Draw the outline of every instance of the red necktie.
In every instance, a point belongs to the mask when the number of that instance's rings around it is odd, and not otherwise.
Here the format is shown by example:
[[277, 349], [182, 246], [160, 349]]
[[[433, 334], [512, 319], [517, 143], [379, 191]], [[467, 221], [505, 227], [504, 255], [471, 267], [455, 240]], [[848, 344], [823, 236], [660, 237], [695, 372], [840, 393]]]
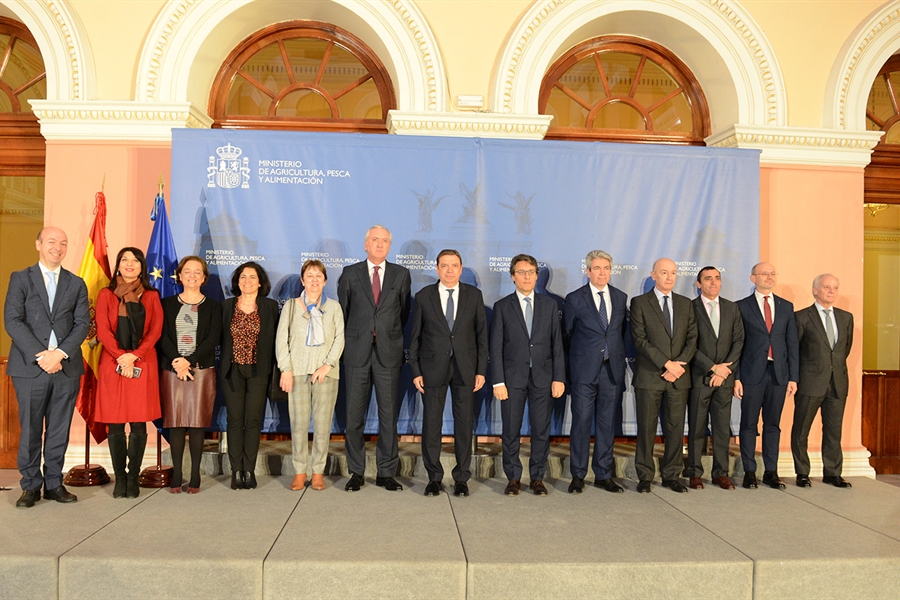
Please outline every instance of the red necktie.
[[[767, 294], [764, 298], [764, 315], [766, 327], [768, 332], [771, 333], [773, 322], [771, 309], [769, 303], [769, 297]], [[773, 360], [773, 351], [771, 343], [768, 350], [768, 358]]]
[[377, 308], [380, 299], [381, 289], [381, 285], [379, 273], [380, 266], [374, 266], [372, 281], [372, 290], [374, 301]]

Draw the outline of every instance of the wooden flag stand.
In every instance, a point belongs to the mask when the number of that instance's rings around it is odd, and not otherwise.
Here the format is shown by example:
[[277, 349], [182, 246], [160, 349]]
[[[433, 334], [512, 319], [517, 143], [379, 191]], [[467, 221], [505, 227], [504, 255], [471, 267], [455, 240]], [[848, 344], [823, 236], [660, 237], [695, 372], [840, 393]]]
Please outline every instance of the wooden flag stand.
[[148, 488], [159, 488], [168, 487], [172, 477], [173, 467], [168, 465], [162, 465], [161, 446], [162, 438], [160, 430], [157, 428], [157, 460], [155, 466], [145, 468], [140, 474], [139, 483], [141, 487]]
[[104, 485], [110, 482], [110, 478], [104, 467], [98, 464], [90, 464], [90, 444], [91, 436], [89, 428], [86, 422], [85, 427], [85, 464], [76, 466], [69, 470], [64, 479], [64, 484], [75, 487], [80, 487]]

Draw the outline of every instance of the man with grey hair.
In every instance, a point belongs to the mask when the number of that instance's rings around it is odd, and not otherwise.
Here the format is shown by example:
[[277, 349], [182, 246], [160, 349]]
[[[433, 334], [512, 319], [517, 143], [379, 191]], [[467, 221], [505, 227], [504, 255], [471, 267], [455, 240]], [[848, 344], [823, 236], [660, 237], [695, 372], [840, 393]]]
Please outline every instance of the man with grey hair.
[[795, 313], [799, 346], [800, 372], [796, 396], [791, 443], [798, 487], [810, 487], [810, 462], [807, 449], [809, 432], [817, 412], [821, 409], [823, 482], [842, 488], [848, 488], [852, 485], [842, 478], [842, 452], [841, 445], [842, 423], [849, 384], [847, 360], [852, 345], [854, 321], [853, 314], [833, 306], [839, 291], [839, 280], [831, 274], [821, 274], [814, 279], [812, 290], [815, 301], [812, 305]]
[[579, 493], [583, 491], [590, 453], [591, 426], [595, 426], [595, 439], [592, 465], [595, 486], [613, 493], [623, 492], [621, 485], [614, 481], [613, 452], [616, 407], [621, 404], [625, 381], [625, 352], [624, 339], [628, 317], [627, 297], [625, 293], [609, 284], [612, 268], [612, 256], [601, 250], [595, 250], [588, 253], [585, 259], [585, 270], [589, 282], [566, 296], [564, 307], [564, 338], [568, 351], [572, 418], [570, 434], [570, 470], [572, 477], [568, 493]]
[[403, 329], [409, 315], [411, 278], [407, 268], [386, 261], [393, 236], [384, 226], [376, 225], [367, 230], [364, 242], [367, 259], [344, 268], [338, 283], [338, 297], [343, 311], [345, 324], [345, 346], [343, 355], [346, 383], [347, 419], [346, 428], [346, 448], [348, 465], [351, 476], [345, 487], [345, 491], [357, 491], [366, 483], [364, 478], [366, 459], [365, 444], [363, 436], [367, 410], [374, 385], [378, 409], [379, 433], [376, 451], [377, 474], [376, 485], [391, 491], [402, 491], [402, 485], [394, 479], [399, 461], [397, 430], [400, 371], [404, 362]]

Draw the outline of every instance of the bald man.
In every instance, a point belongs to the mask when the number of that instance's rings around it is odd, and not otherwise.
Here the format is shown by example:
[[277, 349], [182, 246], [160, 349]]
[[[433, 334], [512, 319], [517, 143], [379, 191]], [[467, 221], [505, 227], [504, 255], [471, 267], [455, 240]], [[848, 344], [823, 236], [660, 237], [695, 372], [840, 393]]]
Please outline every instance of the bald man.
[[854, 321], [852, 314], [833, 306], [838, 295], [839, 280], [831, 274], [822, 274], [815, 278], [812, 288], [814, 304], [795, 313], [799, 345], [800, 372], [796, 396], [791, 441], [797, 485], [801, 487], [812, 487], [809, 477], [810, 463], [807, 448], [810, 429], [817, 412], [821, 409], [823, 482], [842, 488], [848, 488], [852, 485], [842, 478], [842, 451], [841, 446], [842, 424], [849, 383], [847, 360], [852, 345]]
[[[81, 348], [90, 327], [90, 313], [86, 285], [81, 278], [62, 268], [61, 264], [67, 253], [67, 236], [60, 228], [46, 227], [38, 235], [35, 248], [39, 253], [39, 263], [24, 270], [12, 273], [4, 309], [5, 328], [12, 341], [7, 369], [7, 373], [12, 377], [18, 403], [21, 432], [17, 463], [21, 475], [20, 486], [23, 492], [16, 504], [18, 508], [30, 508], [40, 499], [42, 487], [45, 499], [70, 504], [78, 499], [63, 486], [62, 472], [74, 407], [84, 369]], [[42, 439], [43, 443], [43, 472], [41, 472]]]
[[672, 293], [678, 275], [676, 265], [670, 258], [660, 258], [654, 262], [651, 276], [656, 285], [652, 290], [633, 299], [631, 305], [631, 327], [632, 339], [637, 353], [633, 383], [635, 390], [637, 414], [637, 442], [635, 464], [639, 480], [637, 492], [649, 494], [654, 473], [653, 449], [660, 407], [664, 407], [665, 452], [659, 466], [663, 486], [680, 493], [688, 492], [687, 488], [678, 478], [683, 469], [683, 455], [682, 451], [686, 404], [691, 382], [690, 368], [686, 367], [695, 355], [697, 344], [697, 329], [695, 313], [692, 303], [687, 297]]

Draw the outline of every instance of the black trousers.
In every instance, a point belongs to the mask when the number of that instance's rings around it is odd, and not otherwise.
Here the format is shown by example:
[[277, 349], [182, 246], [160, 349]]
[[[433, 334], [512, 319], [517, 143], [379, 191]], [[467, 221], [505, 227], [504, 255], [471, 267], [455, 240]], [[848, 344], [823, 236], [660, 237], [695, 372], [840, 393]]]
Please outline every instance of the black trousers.
[[808, 438], [812, 424], [818, 410], [821, 409], [822, 432], [822, 450], [823, 476], [840, 476], [842, 472], [842, 450], [841, 446], [842, 426], [846, 398], [839, 397], [832, 378], [827, 395], [820, 397], [816, 397], [799, 394], [795, 396], [795, 409], [791, 437], [791, 443], [796, 475], [810, 475], [810, 462], [808, 452]]
[[637, 473], [640, 481], [652, 481], [655, 474], [653, 455], [654, 440], [661, 405], [664, 409], [663, 430], [665, 437], [665, 448], [659, 468], [662, 480], [673, 480], [678, 478], [683, 469], [683, 461], [682, 444], [684, 431], [685, 413], [688, 391], [676, 389], [672, 383], [666, 381], [666, 388], [662, 390], [635, 388], [636, 402], [637, 437], [635, 464]]
[[344, 375], [346, 379], [346, 451], [349, 471], [360, 475], [365, 475], [366, 457], [364, 434], [368, 409], [374, 387], [378, 412], [378, 438], [376, 448], [377, 477], [392, 477], [396, 475], [399, 461], [398, 450], [397, 423], [400, 409], [399, 390], [400, 367], [393, 368], [382, 365], [373, 346], [368, 363], [362, 367], [352, 367], [344, 366]]
[[529, 371], [529, 379], [527, 387], [514, 387], [507, 383], [508, 399], [500, 402], [502, 423], [503, 470], [508, 480], [520, 480], [523, 469], [519, 454], [521, 431], [526, 402], [528, 406], [531, 432], [531, 454], [529, 468], [531, 481], [544, 479], [549, 451], [549, 438], [552, 403], [550, 388], [536, 387]]
[[776, 380], [773, 363], [769, 360], [766, 377], [760, 384], [743, 384], [743, 397], [741, 402], [740, 445], [743, 468], [745, 473], [755, 473], [757, 469], [757, 462], [755, 457], [759, 418], [761, 412], [763, 422], [762, 445], [762, 453], [765, 471], [777, 471], [781, 429], [780, 424], [786, 393], [786, 385], [779, 385]]
[[728, 476], [728, 460], [731, 410], [733, 398], [733, 385], [726, 383], [721, 386], [711, 387], [703, 384], [690, 390], [688, 405], [688, 422], [689, 426], [688, 447], [688, 460], [684, 475], [688, 477], [699, 477], [703, 476], [702, 455], [706, 439], [706, 431], [708, 424], [711, 429], [713, 445], [713, 466], [711, 474], [713, 478]]
[[444, 471], [440, 461], [443, 414], [448, 388], [451, 395], [452, 411], [454, 422], [454, 443], [456, 462], [452, 475], [455, 482], [466, 482], [470, 477], [470, 466], [472, 454], [472, 444], [474, 413], [474, 397], [473, 386], [465, 384], [458, 372], [455, 360], [451, 360], [449, 372], [443, 383], [432, 387], [426, 384], [423, 399], [422, 445], [423, 463], [431, 481], [440, 481], [443, 477]]
[[624, 385], [616, 383], [613, 377], [610, 364], [606, 362], [601, 366], [597, 383], [570, 383], [571, 401], [570, 458], [570, 471], [573, 477], [586, 478], [591, 449], [590, 444], [591, 428], [593, 424], [595, 439], [591, 464], [596, 481], [614, 477], [613, 456], [615, 433], [615, 416], [617, 407], [621, 404]]
[[259, 448], [262, 423], [270, 377], [270, 373], [258, 374], [254, 375], [253, 365], [232, 364], [229, 376], [224, 382], [223, 389], [227, 412], [227, 431], [228, 453], [232, 471], [255, 471], [256, 462]]

